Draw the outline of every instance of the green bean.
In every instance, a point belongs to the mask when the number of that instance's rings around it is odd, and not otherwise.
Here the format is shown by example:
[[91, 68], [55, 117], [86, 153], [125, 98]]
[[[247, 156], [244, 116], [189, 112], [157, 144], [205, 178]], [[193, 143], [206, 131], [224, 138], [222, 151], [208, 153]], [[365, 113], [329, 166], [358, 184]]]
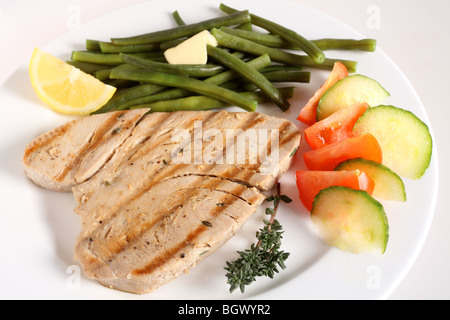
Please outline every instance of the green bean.
[[291, 82], [304, 83], [308, 83], [310, 82], [311, 74], [310, 72], [300, 71], [292, 71], [288, 72], [282, 71], [272, 71], [270, 72], [261, 72], [261, 73], [268, 81], [273, 82]]
[[250, 20], [250, 15], [248, 11], [242, 11], [226, 16], [212, 19], [192, 24], [185, 25], [174, 28], [126, 38], [112, 38], [111, 40], [114, 44], [123, 45], [137, 44], [158, 43], [174, 39], [191, 36], [204, 30], [208, 30], [215, 27], [237, 25], [251, 21]]
[[244, 30], [248, 31], [252, 31], [253, 29], [253, 25], [250, 20], [249, 22], [242, 24], [238, 26], [236, 26], [236, 29]]
[[294, 66], [303, 66], [302, 61], [307, 56], [302, 56], [277, 49], [268, 47], [246, 39], [242, 38], [229, 34], [217, 29], [212, 29], [211, 33], [217, 40], [219, 45], [225, 47], [232, 49], [243, 51], [255, 55], [262, 55], [267, 53], [273, 61], [285, 63]]
[[191, 78], [187, 78], [179, 75], [169, 74], [165, 74], [140, 70], [114, 69], [111, 73], [111, 78], [116, 79], [123, 79], [137, 81], [143, 81], [159, 85], [168, 86], [189, 90], [200, 94], [221, 100], [249, 111], [253, 111], [257, 104], [257, 102], [249, 99], [237, 93], [207, 82]]
[[[324, 39], [311, 40], [318, 48], [324, 51], [331, 50], [357, 50], [371, 52], [375, 51], [376, 47], [376, 40], [372, 39], [363, 39], [359, 40], [347, 39], [336, 39], [326, 38]], [[278, 48], [297, 50], [301, 49], [291, 44], [278, 36], [252, 31], [241, 30], [234, 28], [222, 27], [224, 28], [219, 29], [225, 32], [269, 47]]]
[[69, 63], [68, 64], [73, 66], [81, 70], [86, 73], [94, 75], [97, 71], [105, 69], [110, 69], [111, 67], [110, 65], [106, 65], [90, 63], [87, 62], [75, 61], [70, 60], [65, 62]]
[[176, 47], [178, 45], [187, 39], [188, 38], [179, 38], [181, 39], [176, 39], [165, 41], [160, 44], [160, 50], [164, 52], [165, 51], [170, 48]]
[[253, 87], [249, 89], [246, 89], [244, 90], [243, 87], [248, 85], [249, 83], [245, 81], [247, 80], [241, 79], [234, 79], [236, 80], [231, 80], [220, 85], [222, 87], [227, 89], [232, 90], [239, 92], [243, 91], [254, 91], [259, 89], [255, 86], [255, 85], [251, 83], [251, 84]]
[[96, 71], [94, 74], [94, 76], [98, 79], [102, 81], [109, 80], [110, 78], [110, 74], [114, 68], [123, 68], [134, 69], [138, 69], [138, 68], [130, 64], [127, 64], [126, 63], [116, 66], [109, 66], [109, 68]]
[[[131, 109], [146, 108], [151, 108], [150, 112], [165, 112], [178, 111], [182, 110], [185, 111], [206, 110], [217, 109], [231, 106], [229, 103], [205, 96], [191, 96], [183, 98], [170, 100], [160, 101], [148, 104], [138, 105], [131, 108]], [[240, 94], [259, 103], [264, 103], [269, 101], [266, 95], [261, 92], [242, 92]], [[287, 98], [293, 97], [294, 87], [287, 87], [285, 88], [279, 88], [280, 92]], [[252, 111], [256, 111], [256, 108]]]
[[[262, 93], [263, 92], [245, 92], [241, 94], [248, 95], [254, 94], [256, 95], [254, 99], [258, 101], [258, 103], [263, 103], [271, 101], [267, 98], [267, 96]], [[294, 93], [294, 87], [290, 86], [291, 87], [286, 87], [278, 88], [278, 89], [283, 96], [288, 99], [293, 97]]]
[[115, 110], [121, 110], [119, 106], [123, 105], [127, 101], [128, 101], [150, 95], [154, 94], [161, 91], [165, 89], [166, 87], [158, 85], [150, 84], [145, 84], [141, 85], [138, 85], [127, 90], [126, 90], [118, 95], [114, 96], [110, 101], [99, 110], [94, 113], [103, 113]]
[[95, 78], [96, 78], [101, 81], [109, 80], [109, 77], [112, 70], [112, 68], [108, 68], [110, 69], [103, 69], [99, 70], [94, 73]]
[[88, 39], [86, 41], [86, 49], [90, 51], [101, 51], [100, 45], [100, 41]]
[[236, 28], [222, 27], [221, 26], [220, 30], [226, 33], [242, 38], [256, 42], [256, 43], [275, 48], [281, 48], [298, 49], [293, 46], [278, 36], [270, 34], [266, 34], [254, 31], [241, 30]]
[[283, 51], [279, 49], [265, 46], [252, 41], [229, 34], [217, 29], [212, 29], [211, 34], [215, 37], [218, 42], [219, 46], [227, 47], [228, 48], [243, 51], [255, 55], [261, 55], [266, 53], [270, 56], [271, 60], [283, 63], [294, 66], [303, 66], [302, 60], [308, 56], [302, 56], [288, 52]]
[[100, 40], [99, 45], [101, 52], [106, 53], [142, 53], [149, 52], [160, 51], [160, 44], [158, 43], [147, 44], [135, 45], [116, 45], [112, 43], [108, 42], [101, 42]]
[[179, 27], [180, 26], [186, 25], [186, 24], [182, 18], [181, 17], [178, 11], [177, 10], [172, 13], [172, 16]]
[[[323, 52], [313, 43], [305, 38], [294, 31], [269, 20], [263, 18], [253, 14], [250, 14], [251, 18], [252, 24], [256, 25], [267, 30], [272, 33], [279, 36], [283, 39], [287, 41], [297, 47], [301, 48], [308, 56], [312, 58], [315, 63], [319, 64], [324, 62], [325, 56]], [[220, 3], [220, 9], [226, 13], [231, 14], [238, 11]]]
[[338, 62], [342, 63], [348, 70], [349, 73], [355, 73], [358, 65], [357, 61], [340, 59], [326, 58], [323, 64], [316, 64], [313, 60], [308, 57], [302, 61], [302, 65], [305, 67], [327, 70], [332, 70], [335, 63]]
[[324, 39], [312, 40], [317, 46], [323, 50], [357, 50], [369, 52], [373, 52], [376, 50], [377, 42], [375, 39], [363, 39], [359, 40], [345, 39], [331, 39], [328, 38]]
[[291, 72], [291, 71], [295, 72], [302, 71], [303, 69], [303, 67], [298, 67], [285, 65], [279, 64], [274, 64], [276, 65], [271, 65], [260, 70], [261, 73], [276, 71]]
[[[282, 67], [279, 71], [278, 68], [271, 68], [272, 66], [266, 68], [260, 69], [259, 72], [267, 78], [271, 82], [294, 82], [309, 83], [310, 79], [311, 72], [307, 71], [293, 70], [289, 70], [287, 67], [285, 71]], [[241, 79], [244, 80], [246, 79]]]
[[[184, 38], [179, 38], [166, 41], [162, 42], [160, 45], [160, 50], [163, 51], [176, 46], [181, 43], [187, 39], [187, 37], [182, 37]], [[176, 22], [178, 26], [182, 26], [186, 25], [186, 24], [179, 14], [178, 11], [174, 11], [172, 14], [172, 15]]]
[[124, 110], [129, 109], [137, 105], [153, 103], [158, 101], [171, 100], [192, 96], [194, 93], [188, 90], [179, 88], [167, 88], [166, 86], [166, 90], [142, 97], [136, 99], [132, 99], [125, 102], [118, 107], [119, 110]]
[[[240, 75], [239, 73], [233, 70], [228, 70], [224, 72], [204, 80], [204, 81], [219, 85], [231, 80], [238, 78]], [[244, 62], [248, 67], [254, 69], [254, 70], [258, 70], [269, 66], [271, 63], [270, 57], [266, 54], [264, 54], [250, 61], [246, 62]], [[232, 55], [236, 56], [235, 54]]]
[[[184, 38], [179, 38], [166, 41], [163, 41], [160, 45], [160, 50], [163, 51], [176, 46], [181, 43], [187, 39], [187, 37], [182, 37]], [[185, 26], [186, 24], [182, 18], [181, 17], [178, 11], [174, 11], [172, 14], [173, 17], [178, 26]]]
[[[183, 89], [177, 88], [173, 88], [151, 95], [145, 96], [135, 99], [125, 101], [116, 109], [122, 110], [127, 109], [133, 106], [138, 105], [151, 103], [163, 100], [172, 100], [189, 96], [193, 94], [191, 91]], [[238, 78], [240, 74], [238, 74], [232, 70], [228, 70], [219, 74], [206, 79], [203, 81], [216, 85], [220, 85], [228, 81]], [[263, 55], [265, 56], [258, 57], [246, 63], [249, 65], [249, 66], [257, 70], [268, 66], [271, 62], [267, 55]], [[238, 56], [240, 55], [235, 53], [232, 55]]]
[[[264, 73], [260, 71], [264, 76], [268, 80], [273, 83], [282, 82], [310, 83], [310, 72], [297, 71], [285, 72], [280, 71], [266, 72]], [[231, 90], [248, 91], [254, 91], [258, 89], [254, 84], [245, 79], [235, 79], [220, 85], [223, 87]]]
[[288, 111], [290, 104], [281, 94], [278, 89], [271, 84], [263, 75], [254, 69], [248, 66], [246, 63], [227, 52], [222, 49], [209, 45], [207, 47], [208, 55], [219, 61], [222, 64], [238, 73], [245, 78], [253, 83], [259, 88], [274, 102], [284, 111]]
[[179, 65], [157, 62], [144, 59], [124, 54], [121, 54], [123, 62], [132, 65], [148, 70], [157, 72], [177, 74], [186, 76], [197, 77], [208, 77], [219, 74], [224, 71], [224, 67], [219, 65], [208, 64], [190, 65], [184, 65], [186, 64]]
[[[209, 97], [205, 96], [190, 96], [187, 97], [176, 99], [157, 101], [149, 104], [139, 105], [131, 107], [131, 109], [150, 108], [150, 112], [160, 112], [183, 111], [191, 111], [206, 110], [222, 108], [230, 105], [223, 101]], [[256, 110], [256, 104], [255, 109], [250, 111], [253, 112]]]
[[255, 55], [260, 55], [267, 53], [273, 61], [275, 61], [298, 67], [307, 67], [330, 70], [332, 69], [334, 62], [339, 61], [350, 68], [349, 72], [355, 72], [356, 65], [355, 61], [335, 59], [330, 59], [326, 58], [323, 63], [317, 64], [313, 59], [308, 56], [300, 55], [288, 52], [275, 48], [268, 47], [246, 39], [229, 34], [217, 29], [212, 29], [211, 33], [217, 40], [219, 45], [232, 49], [240, 50]]
[[[120, 54], [107, 53], [103, 53], [87, 51], [72, 51], [72, 60], [75, 61], [85, 62], [98, 64], [109, 65], [118, 65], [123, 64], [122, 57], [121, 59]], [[146, 58], [151, 59], [163, 57], [163, 54], [160, 52], [151, 52], [147, 53], [136, 53], [131, 55], [142, 58]]]
[[105, 83], [115, 87], [118, 89], [128, 89], [133, 87], [137, 85], [138, 83], [134, 81], [121, 79], [111, 79], [104, 82]]

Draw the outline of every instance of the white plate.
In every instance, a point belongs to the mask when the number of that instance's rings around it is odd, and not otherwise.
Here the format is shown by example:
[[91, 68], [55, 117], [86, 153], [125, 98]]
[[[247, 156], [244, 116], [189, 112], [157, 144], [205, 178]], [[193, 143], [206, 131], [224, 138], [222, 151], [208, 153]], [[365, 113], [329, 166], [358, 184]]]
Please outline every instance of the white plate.
[[[21, 162], [25, 146], [37, 136], [74, 118], [57, 114], [44, 107], [30, 86], [26, 61], [23, 66], [16, 71], [0, 89], [3, 121], [0, 138], [1, 209], [0, 220], [1, 251], [0, 278], [0, 298], [77, 299], [258, 299], [385, 299], [403, 278], [415, 260], [423, 244], [433, 217], [437, 194], [438, 178], [437, 154], [434, 149], [431, 166], [420, 181], [405, 180], [408, 198], [408, 203], [383, 202], [390, 222], [390, 242], [384, 256], [347, 254], [323, 244], [313, 229], [306, 211], [299, 202], [295, 183], [294, 172], [305, 167], [300, 156], [282, 180], [282, 192], [294, 199], [292, 204], [281, 206], [278, 217], [285, 230], [283, 249], [291, 253], [286, 269], [272, 279], [260, 279], [248, 288], [245, 294], [238, 292], [229, 295], [224, 271], [225, 261], [236, 259], [236, 250], [243, 250], [254, 242], [255, 231], [262, 226], [263, 210], [259, 210], [237, 235], [217, 252], [187, 274], [148, 295], [137, 296], [108, 289], [85, 277], [73, 261], [73, 245], [80, 228], [80, 220], [73, 212], [76, 203], [71, 194], [62, 194], [41, 189], [30, 182], [24, 175]], [[83, 25], [80, 30], [74, 30], [57, 39], [43, 49], [64, 59], [69, 59], [71, 50], [83, 50], [85, 38], [106, 40], [112, 37], [128, 36], [173, 27], [174, 23], [170, 15], [176, 9], [188, 23], [219, 16], [218, 1], [204, 0], [178, 0], [162, 1], [149, 1], [107, 14]], [[364, 37], [336, 20], [310, 9], [285, 0], [274, 1], [264, 0], [241, 1], [229, 0], [225, 3], [240, 9], [249, 9], [254, 13], [283, 24], [311, 39], [328, 37], [359, 38]], [[390, 59], [379, 49], [374, 53], [344, 52], [327, 52], [330, 57], [359, 60], [358, 72], [378, 80], [392, 95], [386, 102], [412, 111], [424, 121], [429, 123], [424, 107], [408, 80]], [[328, 72], [314, 70], [310, 85], [299, 85], [290, 110], [285, 114], [268, 105], [260, 106], [258, 111], [286, 117], [303, 128], [295, 119], [303, 105], [327, 77]], [[302, 141], [302, 151], [307, 149]]]

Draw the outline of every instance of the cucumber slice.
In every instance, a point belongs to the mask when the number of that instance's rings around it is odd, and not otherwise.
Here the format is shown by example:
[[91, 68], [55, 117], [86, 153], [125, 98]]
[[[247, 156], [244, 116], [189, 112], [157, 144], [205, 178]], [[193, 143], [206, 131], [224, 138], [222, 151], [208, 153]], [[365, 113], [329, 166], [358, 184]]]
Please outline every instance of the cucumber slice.
[[347, 171], [360, 170], [366, 173], [369, 177], [373, 179], [375, 183], [375, 187], [372, 196], [378, 198], [385, 200], [405, 202], [407, 201], [405, 189], [405, 185], [399, 175], [384, 165], [373, 161], [361, 158], [358, 158], [345, 161], [339, 164], [335, 169], [335, 171]]
[[311, 214], [312, 221], [322, 239], [330, 245], [338, 248], [343, 251], [354, 253], [368, 253], [377, 252], [381, 254], [385, 252], [389, 238], [389, 227], [388, 220], [383, 207], [380, 203], [370, 196], [367, 192], [340, 186], [332, 186], [319, 192], [314, 201], [313, 208]]
[[382, 150], [383, 158], [383, 164], [401, 176], [413, 179], [417, 179], [421, 178], [429, 166], [431, 159], [433, 142], [427, 125], [411, 112], [403, 109], [392, 106], [377, 106], [366, 111], [361, 118], [358, 119], [353, 130], [354, 134], [360, 134], [371, 133], [377, 140]]
[[371, 107], [379, 104], [390, 95], [378, 82], [368, 77], [357, 74], [355, 75], [349, 76], [339, 81], [328, 90], [324, 94], [319, 102], [317, 109], [317, 121], [323, 120], [338, 110], [348, 107], [356, 103], [366, 102]]

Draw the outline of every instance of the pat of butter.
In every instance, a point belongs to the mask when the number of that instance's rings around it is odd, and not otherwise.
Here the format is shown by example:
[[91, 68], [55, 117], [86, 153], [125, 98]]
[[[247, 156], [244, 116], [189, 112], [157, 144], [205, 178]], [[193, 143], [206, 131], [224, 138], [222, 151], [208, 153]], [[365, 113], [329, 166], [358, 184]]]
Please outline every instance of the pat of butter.
[[217, 41], [214, 36], [213, 37], [207, 29], [201, 32], [184, 41], [176, 47], [168, 49], [164, 53], [165, 57], [169, 64], [206, 64], [208, 59], [207, 52], [207, 45], [217, 46]]

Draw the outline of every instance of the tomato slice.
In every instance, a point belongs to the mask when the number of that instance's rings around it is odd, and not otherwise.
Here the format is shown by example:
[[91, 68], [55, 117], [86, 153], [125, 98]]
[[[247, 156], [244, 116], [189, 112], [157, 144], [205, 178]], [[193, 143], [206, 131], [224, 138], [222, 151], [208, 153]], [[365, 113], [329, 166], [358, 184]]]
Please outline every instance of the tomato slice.
[[319, 102], [324, 93], [330, 88], [337, 82], [342, 79], [348, 76], [348, 71], [346, 67], [341, 62], [336, 62], [333, 67], [333, 69], [325, 83], [316, 91], [314, 95], [309, 101], [302, 109], [297, 120], [298, 120], [310, 126], [316, 122], [316, 118], [317, 108]]
[[305, 139], [312, 150], [317, 149], [349, 138], [354, 137], [352, 130], [356, 122], [369, 107], [369, 106], [365, 101], [340, 110], [321, 121], [317, 122], [305, 130]]
[[300, 171], [296, 172], [296, 181], [299, 192], [299, 197], [302, 203], [308, 211], [312, 210], [314, 199], [317, 194], [324, 189], [333, 186], [342, 186], [351, 188], [357, 190], [362, 190], [367, 192], [371, 195], [373, 192], [375, 186], [375, 182], [365, 172], [358, 170], [352, 171]]
[[309, 151], [304, 153], [303, 156], [305, 163], [309, 170], [326, 171], [333, 171], [338, 164], [343, 161], [356, 158], [362, 158], [380, 163], [382, 163], [382, 153], [381, 148], [376, 139], [373, 135], [368, 133], [366, 134], [346, 139], [336, 143], [314, 150]]

